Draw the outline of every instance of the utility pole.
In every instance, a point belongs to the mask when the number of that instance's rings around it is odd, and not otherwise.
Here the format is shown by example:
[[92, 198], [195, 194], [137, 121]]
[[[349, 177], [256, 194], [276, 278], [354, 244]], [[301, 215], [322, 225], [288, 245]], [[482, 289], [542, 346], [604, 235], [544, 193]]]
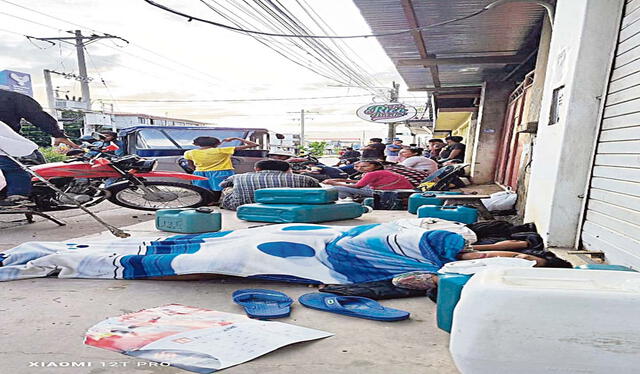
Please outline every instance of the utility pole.
[[[305, 135], [305, 115], [308, 114], [318, 114], [317, 112], [313, 112], [305, 111], [305, 109], [301, 109], [300, 113], [299, 111], [300, 117], [300, 133], [299, 131], [300, 137], [300, 147], [304, 147]], [[287, 112], [290, 113], [294, 114], [293, 113], [297, 114], [299, 112]]]
[[[399, 96], [399, 89], [400, 85], [394, 81], [393, 83], [392, 81], [392, 89], [389, 91], [390, 95], [390, 102], [398, 102]], [[395, 137], [395, 135], [396, 123], [389, 123], [388, 126], [388, 132], [387, 136], [390, 142], [392, 142]]]
[[89, 85], [89, 78], [87, 72], [86, 63], [84, 54], [84, 50], [85, 46], [83, 36], [81, 30], [75, 30], [75, 43], [76, 49], [79, 74], [81, 78], [80, 82], [82, 99], [85, 104], [85, 109], [91, 110], [91, 103]]
[[304, 126], [305, 126], [304, 122], [304, 118], [305, 110], [303, 109], [301, 109], [300, 116], [301, 114], [300, 121], [300, 138], [301, 146], [304, 147], [304, 134], [305, 136], [304, 130], [305, 130]]
[[[84, 109], [88, 111], [91, 110], [91, 101], [89, 83], [90, 79], [88, 76], [84, 52], [86, 46], [96, 41], [103, 39], [119, 39], [127, 43], [129, 42], [125, 39], [117, 36], [106, 34], [101, 35], [93, 34], [86, 36], [83, 35], [81, 30], [67, 31], [74, 36], [64, 37], [31, 38], [33, 39], [50, 42], [50, 43], [61, 42], [67, 43], [75, 46], [77, 58], [79, 75], [78, 78], [81, 84], [81, 89], [82, 101], [84, 105]], [[85, 134], [89, 130], [85, 120], [85, 126], [84, 130]]]
[[49, 109], [49, 113], [58, 121], [58, 115], [57, 113], [54, 92], [51, 77], [51, 70], [44, 69], [43, 74], [44, 72], [44, 78], [47, 97]]

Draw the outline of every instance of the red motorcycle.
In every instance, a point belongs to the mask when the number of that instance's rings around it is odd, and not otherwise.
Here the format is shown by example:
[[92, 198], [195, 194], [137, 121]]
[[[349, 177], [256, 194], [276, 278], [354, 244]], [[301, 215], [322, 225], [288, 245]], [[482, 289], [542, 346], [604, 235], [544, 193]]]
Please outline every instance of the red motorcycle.
[[[76, 158], [66, 161], [33, 166], [30, 168], [62, 191], [64, 196], [36, 178], [32, 179], [33, 186], [32, 199], [35, 204], [35, 210], [44, 212], [79, 208], [75, 203], [79, 203], [86, 207], [96, 205], [106, 199], [117, 205], [133, 209], [152, 211], [160, 209], [196, 207], [208, 205], [211, 201], [212, 195], [209, 190], [183, 182], [163, 181], [170, 178], [186, 181], [207, 179], [202, 177], [178, 172], [155, 171], [157, 160], [145, 159], [135, 155], [129, 155], [118, 157], [112, 154], [118, 147], [112, 145], [102, 148], [89, 148], [91, 152], [71, 151]], [[147, 180], [147, 178], [162, 178], [162, 180]]]

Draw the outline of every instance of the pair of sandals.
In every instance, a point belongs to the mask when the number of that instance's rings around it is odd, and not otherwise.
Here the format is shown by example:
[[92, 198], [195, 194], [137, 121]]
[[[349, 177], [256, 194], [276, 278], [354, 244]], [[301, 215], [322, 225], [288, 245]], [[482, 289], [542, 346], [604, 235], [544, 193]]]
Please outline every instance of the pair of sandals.
[[[352, 296], [343, 296], [327, 293], [309, 293], [301, 296], [298, 300], [303, 306], [314, 309], [348, 316], [387, 322], [404, 320], [410, 317], [410, 312], [385, 307], [374, 300], [362, 297]], [[232, 296], [234, 302], [244, 307], [245, 311], [250, 318], [261, 319], [272, 319], [290, 316], [293, 299], [280, 291], [261, 289], [244, 289], [235, 291]]]

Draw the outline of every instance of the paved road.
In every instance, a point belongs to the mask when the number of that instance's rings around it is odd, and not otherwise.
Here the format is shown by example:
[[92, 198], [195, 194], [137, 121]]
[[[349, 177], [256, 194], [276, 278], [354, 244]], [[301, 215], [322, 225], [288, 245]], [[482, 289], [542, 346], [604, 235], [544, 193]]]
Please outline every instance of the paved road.
[[[23, 215], [0, 215], [0, 249], [5, 249], [29, 241], [59, 241], [106, 231], [104, 227], [99, 224], [92, 218], [79, 209], [58, 212], [50, 214], [66, 222], [67, 226], [61, 227], [52, 222], [39, 217], [35, 217], [35, 223], [31, 224], [26, 223]], [[139, 211], [120, 207], [109, 202], [104, 202], [90, 209], [107, 222], [117, 227], [123, 227], [154, 219], [153, 212]]]

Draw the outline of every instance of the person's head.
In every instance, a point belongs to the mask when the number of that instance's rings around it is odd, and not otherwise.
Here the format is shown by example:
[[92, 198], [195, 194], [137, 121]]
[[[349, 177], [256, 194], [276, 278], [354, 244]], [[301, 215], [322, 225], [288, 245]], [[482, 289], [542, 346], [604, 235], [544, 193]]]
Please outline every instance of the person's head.
[[101, 131], [100, 133], [100, 137], [104, 139], [104, 141], [113, 141], [117, 139], [117, 133], [112, 131]]
[[368, 160], [366, 161], [360, 161], [354, 164], [354, 168], [359, 172], [364, 173], [384, 169], [384, 168], [383, 164], [379, 161], [375, 160]]
[[435, 150], [443, 148], [445, 144], [443, 140], [438, 138], [433, 138], [428, 141], [430, 148], [430, 149]]
[[399, 155], [406, 158], [417, 156], [421, 156], [423, 152], [423, 148], [418, 148], [412, 147], [414, 148], [410, 148], [402, 149], [399, 153]]
[[198, 137], [193, 140], [193, 144], [200, 147], [216, 147], [221, 144], [221, 142], [218, 138], [214, 137], [205, 136], [201, 136], [199, 137]]
[[346, 147], [345, 150], [348, 151], [353, 151], [353, 147]]
[[370, 143], [381, 143], [382, 141], [382, 139], [380, 138], [371, 138], [370, 141]]
[[464, 137], [458, 136], [449, 136], [445, 138], [446, 143], [450, 145], [462, 142], [463, 138]]
[[459, 255], [459, 259], [464, 260], [472, 260], [484, 258], [499, 257], [507, 257], [520, 258], [536, 262], [535, 267], [571, 268], [573, 267], [571, 263], [557, 257], [553, 252], [547, 251], [535, 251], [523, 250], [522, 252], [504, 251], [492, 251], [470, 252], [463, 253]]
[[402, 145], [403, 141], [399, 139], [394, 139], [393, 142], [394, 145]]
[[255, 171], [262, 171], [266, 170], [279, 171], [286, 172], [290, 170], [290, 164], [284, 161], [278, 160], [262, 160], [255, 163], [254, 168]]
[[283, 151], [275, 151], [270, 153], [266, 156], [270, 159], [275, 160], [279, 160], [284, 161], [289, 159], [295, 156], [293, 153], [291, 153]]

